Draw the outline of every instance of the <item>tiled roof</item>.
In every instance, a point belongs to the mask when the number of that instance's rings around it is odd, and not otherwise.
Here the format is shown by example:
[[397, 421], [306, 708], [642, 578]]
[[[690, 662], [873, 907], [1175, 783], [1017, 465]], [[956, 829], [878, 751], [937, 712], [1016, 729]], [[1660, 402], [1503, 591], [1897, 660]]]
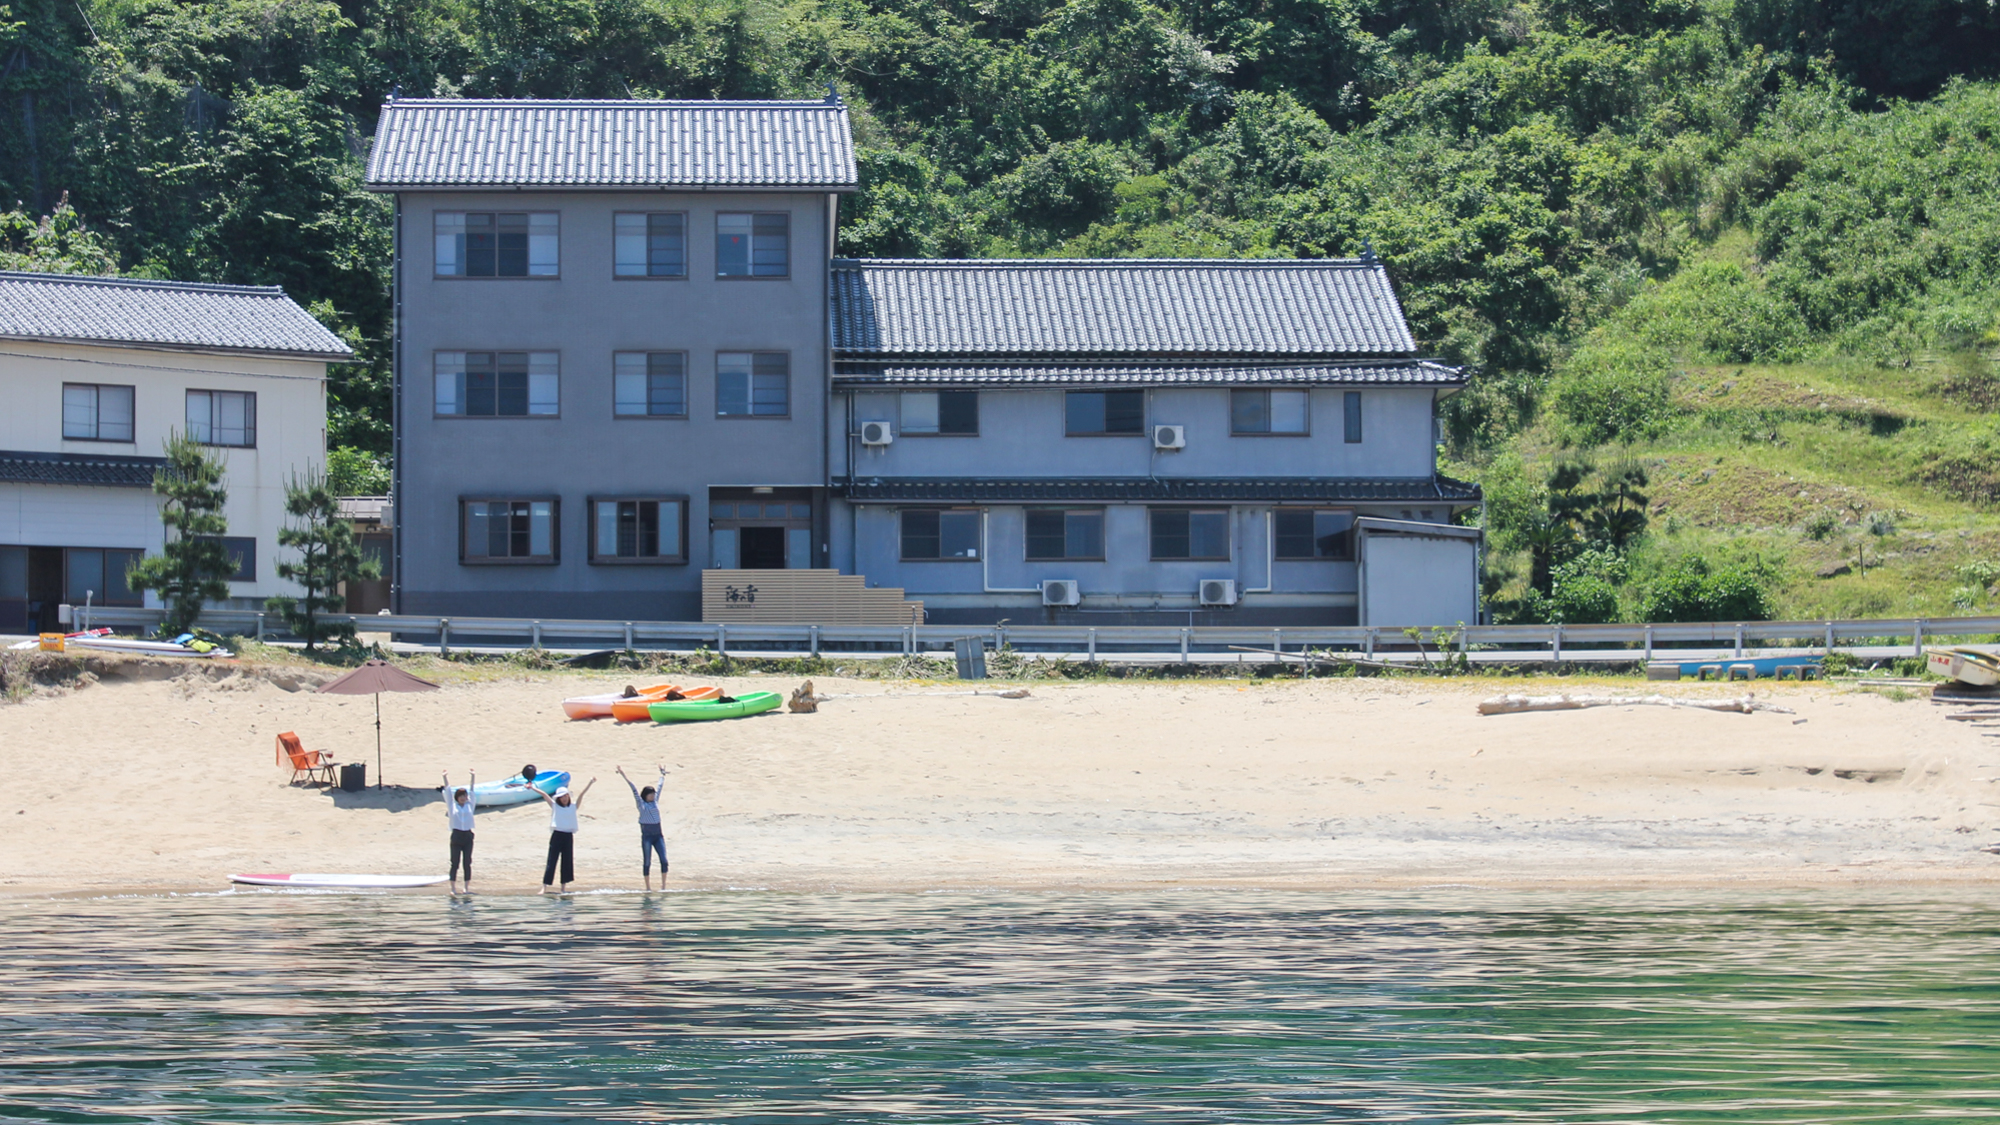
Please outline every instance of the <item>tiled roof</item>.
[[1069, 502], [1286, 501], [1319, 503], [1374, 502], [1434, 502], [1475, 503], [1481, 495], [1477, 485], [1440, 476], [1433, 479], [1307, 478], [1224, 479], [1220, 478], [981, 479], [971, 478], [842, 478], [835, 480], [838, 493], [856, 502]]
[[1355, 357], [1411, 357], [1417, 349], [1384, 267], [1371, 260], [1103, 260], [834, 260], [831, 292], [834, 349], [848, 356], [875, 355], [1045, 356], [1200, 355]]
[[520, 187], [779, 187], [846, 189], [858, 182], [847, 109], [836, 101], [558, 101], [438, 99], [398, 101], [383, 105], [367, 171], [367, 185], [375, 190], [493, 186]]
[[242, 352], [339, 361], [353, 358], [347, 346], [278, 288], [200, 284], [43, 273], [0, 272], [0, 338], [93, 343], [211, 352]]
[[13, 451], [0, 450], [0, 481], [16, 483], [137, 487], [151, 487], [156, 470], [167, 464], [163, 458]]
[[1319, 364], [1238, 364], [1028, 363], [1008, 364], [838, 363], [833, 382], [836, 388], [990, 386], [1032, 385], [1037, 386], [1121, 385], [1156, 386], [1388, 385], [1461, 386], [1466, 380], [1465, 370], [1427, 360], [1381, 363]]

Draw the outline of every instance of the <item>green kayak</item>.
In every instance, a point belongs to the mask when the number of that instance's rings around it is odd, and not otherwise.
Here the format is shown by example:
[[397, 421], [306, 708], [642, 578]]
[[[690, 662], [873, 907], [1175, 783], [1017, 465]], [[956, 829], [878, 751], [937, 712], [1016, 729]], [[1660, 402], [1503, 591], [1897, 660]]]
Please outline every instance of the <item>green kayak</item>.
[[775, 709], [784, 701], [778, 692], [751, 692], [729, 700], [694, 700], [668, 701], [651, 704], [648, 709], [651, 719], [657, 723], [727, 719], [757, 714]]

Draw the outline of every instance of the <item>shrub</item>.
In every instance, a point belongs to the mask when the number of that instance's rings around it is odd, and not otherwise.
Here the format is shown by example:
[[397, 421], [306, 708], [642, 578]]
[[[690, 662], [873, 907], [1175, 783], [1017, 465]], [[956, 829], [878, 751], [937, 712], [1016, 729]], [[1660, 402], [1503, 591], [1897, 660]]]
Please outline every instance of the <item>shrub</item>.
[[1560, 422], [1563, 437], [1574, 445], [1591, 445], [1636, 441], [1660, 435], [1676, 416], [1671, 401], [1672, 376], [1665, 354], [1629, 343], [1614, 346], [1593, 346], [1580, 350], [1552, 385], [1547, 402]]
[[1838, 515], [1831, 510], [1821, 509], [1808, 517], [1801, 527], [1802, 532], [1807, 539], [1815, 541], [1822, 541], [1830, 537], [1839, 529], [1841, 522]]
[[1627, 568], [1623, 559], [1613, 551], [1589, 550], [1553, 569], [1553, 590], [1545, 602], [1547, 620], [1569, 624], [1595, 624], [1619, 621], [1619, 589], [1627, 579]]
[[1678, 622], [1768, 620], [1772, 615], [1770, 588], [1773, 577], [1772, 567], [1758, 562], [1744, 562], [1716, 568], [1700, 555], [1687, 555], [1652, 583], [1641, 602], [1641, 617], [1648, 622]]

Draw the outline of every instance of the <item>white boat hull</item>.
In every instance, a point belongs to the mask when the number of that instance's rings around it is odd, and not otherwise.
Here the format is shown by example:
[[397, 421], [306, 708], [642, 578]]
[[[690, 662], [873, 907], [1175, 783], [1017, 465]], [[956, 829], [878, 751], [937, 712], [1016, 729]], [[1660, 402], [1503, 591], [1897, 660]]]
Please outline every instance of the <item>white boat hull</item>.
[[1929, 671], [1967, 685], [1979, 687], [1989, 687], [2000, 683], [2000, 659], [1976, 651], [1957, 649], [1932, 649], [1927, 651], [1927, 667]]
[[321, 873], [264, 873], [260, 874], [233, 874], [229, 877], [232, 883], [258, 886], [332, 888], [402, 888], [427, 886], [445, 882], [448, 876], [419, 876]]

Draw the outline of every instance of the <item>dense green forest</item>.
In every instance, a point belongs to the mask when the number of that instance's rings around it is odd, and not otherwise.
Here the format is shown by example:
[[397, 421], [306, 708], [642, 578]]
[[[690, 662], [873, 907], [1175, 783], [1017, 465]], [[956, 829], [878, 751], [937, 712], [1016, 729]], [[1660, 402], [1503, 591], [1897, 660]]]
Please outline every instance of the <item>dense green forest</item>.
[[1983, 0], [950, 0], [17, 0], [0, 8], [0, 206], [0, 266], [284, 285], [365, 356], [336, 376], [333, 429], [344, 480], [365, 487], [387, 448], [387, 205], [359, 189], [364, 149], [387, 93], [475, 97], [819, 97], [831, 81], [854, 109], [864, 187], [844, 210], [841, 251], [854, 255], [1347, 256], [1371, 247], [1389, 263], [1418, 334], [1434, 352], [1477, 369], [1472, 389], [1449, 402], [1448, 467], [1488, 486], [1492, 603], [1503, 617], [1574, 620], [1818, 612], [1952, 612], [1991, 606], [2000, 566], [2000, 83], [2000, 10]]

